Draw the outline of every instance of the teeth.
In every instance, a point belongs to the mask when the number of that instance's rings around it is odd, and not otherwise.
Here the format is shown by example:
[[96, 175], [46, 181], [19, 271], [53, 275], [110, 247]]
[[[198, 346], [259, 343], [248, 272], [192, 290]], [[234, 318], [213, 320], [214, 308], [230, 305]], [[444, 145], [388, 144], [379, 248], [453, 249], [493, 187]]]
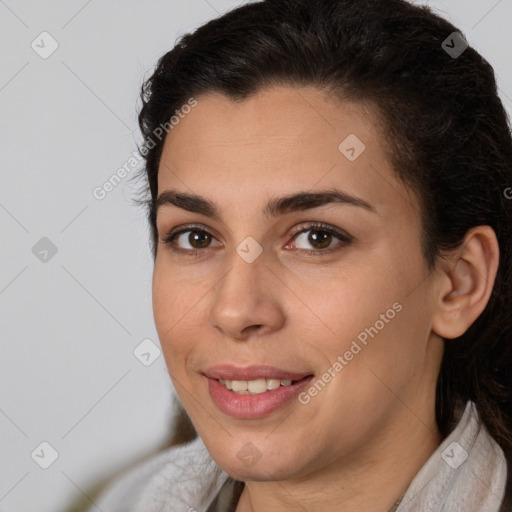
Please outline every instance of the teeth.
[[286, 379], [265, 379], [259, 379], [248, 381], [238, 381], [236, 380], [232, 381], [225, 379], [219, 379], [219, 382], [225, 386], [228, 389], [240, 394], [258, 394], [266, 392], [268, 390], [273, 390], [278, 388], [281, 386], [289, 386], [292, 384], [292, 380]]
[[278, 379], [266, 379], [267, 383], [267, 389], [270, 390], [276, 389], [280, 387], [281, 383], [282, 382]]
[[232, 390], [236, 392], [245, 391], [247, 391], [248, 387], [248, 382], [246, 381], [232, 381]]
[[261, 393], [267, 391], [267, 383], [266, 379], [258, 379], [256, 380], [252, 380], [247, 382], [247, 389], [252, 393]]

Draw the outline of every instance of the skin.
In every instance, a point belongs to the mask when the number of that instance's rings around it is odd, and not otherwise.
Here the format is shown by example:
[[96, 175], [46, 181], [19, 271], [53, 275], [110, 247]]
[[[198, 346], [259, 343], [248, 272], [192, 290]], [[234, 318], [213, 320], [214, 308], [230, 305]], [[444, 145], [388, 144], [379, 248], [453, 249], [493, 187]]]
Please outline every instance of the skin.
[[[158, 175], [158, 193], [171, 189], [203, 196], [216, 204], [223, 220], [214, 219], [170, 205], [159, 207], [156, 224], [161, 240], [174, 228], [195, 223], [212, 236], [210, 244], [193, 246], [188, 232], [174, 241], [177, 248], [202, 251], [198, 258], [175, 252], [160, 240], [153, 275], [153, 303], [155, 323], [172, 382], [194, 425], [215, 461], [233, 477], [246, 483], [236, 512], [331, 510], [368, 512], [387, 511], [442, 441], [435, 420], [435, 386], [443, 351], [443, 338], [461, 335], [483, 310], [491, 292], [498, 261], [497, 241], [491, 229], [484, 226], [470, 232], [463, 247], [449, 254], [430, 273], [421, 252], [419, 205], [414, 194], [398, 181], [385, 154], [383, 138], [370, 106], [331, 99], [315, 88], [283, 85], [265, 89], [243, 102], [234, 102], [217, 93], [198, 96], [198, 104], [166, 137]], [[296, 400], [261, 419], [235, 419], [221, 412], [211, 400], [203, 370], [215, 364], [230, 363], [243, 367], [254, 364], [271, 365], [294, 371], [306, 371], [318, 378], [347, 350], [360, 332], [373, 325], [397, 301], [403, 308], [306, 406]], [[261, 211], [269, 199], [302, 191], [318, 191], [335, 187], [365, 200], [375, 208], [376, 213], [349, 204], [333, 204], [268, 219]], [[317, 220], [344, 231], [354, 239], [346, 245], [333, 235], [326, 244], [340, 249], [321, 257], [322, 247], [307, 235], [324, 231], [306, 225]], [[349, 161], [337, 147], [350, 134], [356, 134], [367, 148], [355, 161]], [[237, 246], [249, 235], [262, 247], [262, 253], [250, 265], [236, 253]], [[250, 441], [262, 457], [250, 468], [236, 454]], [[299, 252], [300, 248], [317, 252], [310, 256]], [[296, 238], [294, 233], [311, 228]]]

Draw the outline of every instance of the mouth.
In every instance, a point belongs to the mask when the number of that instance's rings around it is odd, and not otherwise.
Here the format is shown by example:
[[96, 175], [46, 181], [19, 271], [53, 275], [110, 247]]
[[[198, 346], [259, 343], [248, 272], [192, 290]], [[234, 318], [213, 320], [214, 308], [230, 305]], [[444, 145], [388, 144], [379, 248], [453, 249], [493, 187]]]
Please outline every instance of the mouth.
[[266, 366], [239, 368], [229, 365], [213, 367], [204, 373], [207, 382], [210, 398], [220, 411], [229, 416], [239, 419], [255, 419], [267, 416], [287, 405], [293, 406], [293, 402], [299, 404], [298, 400], [293, 401], [314, 377], [313, 373], [305, 372], [299, 373]]
[[204, 371], [204, 375], [211, 379], [221, 380], [235, 382], [249, 382], [258, 380], [285, 381], [285, 385], [288, 380], [294, 382], [302, 379], [305, 377], [312, 375], [312, 373], [307, 371], [295, 372], [276, 367], [261, 365], [255, 365], [243, 368], [230, 364], [223, 364], [211, 367]]
[[302, 381], [313, 376], [311, 375], [299, 379], [293, 380], [291, 379], [263, 378], [252, 380], [239, 380], [217, 379], [219, 383], [226, 387], [230, 391], [237, 394], [248, 395], [256, 395], [264, 393], [268, 391], [276, 390], [282, 386], [286, 387], [293, 386]]

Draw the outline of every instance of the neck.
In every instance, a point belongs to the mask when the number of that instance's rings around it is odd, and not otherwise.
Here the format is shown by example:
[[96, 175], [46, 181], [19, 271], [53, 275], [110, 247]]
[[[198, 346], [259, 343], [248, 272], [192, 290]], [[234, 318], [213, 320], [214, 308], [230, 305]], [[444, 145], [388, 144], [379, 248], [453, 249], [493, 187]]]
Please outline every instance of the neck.
[[435, 419], [419, 428], [418, 419], [408, 410], [404, 410], [404, 417], [399, 432], [384, 429], [373, 443], [373, 448], [367, 448], [365, 454], [360, 451], [344, 458], [343, 463], [327, 467], [313, 474], [309, 474], [304, 477], [276, 482], [246, 481], [235, 512], [262, 512], [270, 510], [277, 512], [302, 512], [306, 510], [336, 510], [340, 512], [347, 512], [355, 510], [359, 512], [392, 512], [415, 476], [442, 441]]

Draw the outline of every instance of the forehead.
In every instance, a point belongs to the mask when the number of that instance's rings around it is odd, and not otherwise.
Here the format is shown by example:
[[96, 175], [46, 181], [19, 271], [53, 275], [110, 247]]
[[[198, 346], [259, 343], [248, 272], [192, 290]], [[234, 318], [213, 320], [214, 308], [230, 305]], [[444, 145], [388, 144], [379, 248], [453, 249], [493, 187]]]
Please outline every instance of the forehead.
[[281, 195], [299, 190], [334, 187], [341, 188], [348, 193], [365, 197], [368, 201], [385, 208], [400, 199], [410, 201], [409, 194], [397, 179], [385, 154], [385, 143], [382, 139], [376, 117], [369, 106], [364, 104], [337, 100], [312, 87], [272, 86], [242, 101], [233, 101], [219, 93], [210, 93], [197, 97], [197, 105], [176, 124], [166, 137], [158, 174], [158, 192], [171, 188], [214, 198], [235, 193], [241, 200], [256, 199], [263, 201], [270, 196]]
[[246, 147], [248, 153], [253, 148], [264, 145], [270, 150], [277, 146], [280, 153], [288, 151], [290, 157], [300, 149], [296, 146], [307, 140], [309, 144], [300, 148], [303, 155], [309, 147], [314, 151], [320, 148], [326, 150], [329, 146], [338, 153], [338, 145], [348, 134], [353, 134], [364, 140], [368, 149], [375, 149], [382, 144], [377, 133], [376, 120], [369, 110], [369, 106], [362, 103], [341, 102], [312, 87], [295, 87], [282, 85], [266, 88], [241, 101], [234, 101], [219, 93], [209, 93], [197, 97], [197, 105], [174, 126], [165, 142], [165, 150], [171, 150], [174, 155], [182, 160], [195, 155], [187, 154], [191, 149], [206, 149], [221, 152], [229, 144]]

